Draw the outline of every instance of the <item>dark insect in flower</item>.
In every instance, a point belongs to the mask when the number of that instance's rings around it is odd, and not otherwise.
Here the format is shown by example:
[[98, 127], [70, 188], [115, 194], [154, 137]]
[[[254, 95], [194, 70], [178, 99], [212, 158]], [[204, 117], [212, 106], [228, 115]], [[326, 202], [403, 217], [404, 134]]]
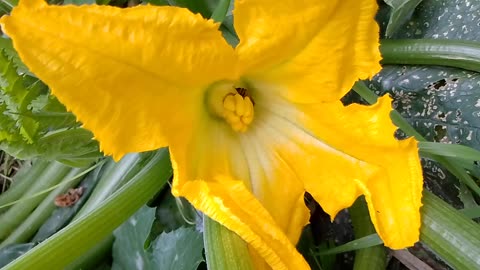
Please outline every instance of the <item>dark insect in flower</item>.
[[248, 90], [245, 88], [239, 87], [235, 87], [235, 89], [237, 92], [239, 94], [244, 98], [248, 96], [252, 102], [253, 105], [255, 105], [255, 101], [253, 99], [251, 95], [249, 95]]
[[239, 88], [235, 88], [238, 93], [243, 97], [244, 97], [248, 96], [247, 89], [245, 88], [237, 87]]

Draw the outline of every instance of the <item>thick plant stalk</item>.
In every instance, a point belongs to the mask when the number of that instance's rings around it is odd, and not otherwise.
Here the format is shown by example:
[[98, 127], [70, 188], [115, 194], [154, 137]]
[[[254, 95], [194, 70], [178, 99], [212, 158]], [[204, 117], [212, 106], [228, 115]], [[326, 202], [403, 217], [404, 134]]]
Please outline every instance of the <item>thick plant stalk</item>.
[[435, 65], [450, 66], [480, 72], [480, 42], [463, 40], [431, 39], [414, 39], [394, 40], [389, 39], [382, 40], [380, 49], [383, 57], [382, 64], [401, 64], [424, 65]]
[[36, 160], [31, 167], [23, 167], [14, 177], [14, 182], [8, 190], [0, 195], [0, 214], [8, 210], [12, 206], [1, 207], [11, 203], [21, 198], [27, 191], [31, 187], [34, 182], [45, 169], [49, 164], [49, 162], [41, 160]]
[[212, 19], [217, 22], [222, 23], [226, 16], [227, 15], [231, 0], [220, 0], [217, 5], [211, 17], [211, 19]]
[[32, 180], [32, 185], [22, 197], [20, 201], [13, 206], [6, 212], [0, 216], [0, 222], [1, 226], [0, 235], [0, 240], [4, 240], [15, 228], [25, 220], [38, 205], [42, 201], [48, 196], [48, 193], [39, 194], [45, 190], [57, 184], [70, 172], [71, 168], [57, 162], [52, 162], [38, 177], [37, 179]]
[[480, 250], [480, 225], [474, 222], [463, 214], [428, 191], [423, 192], [422, 220], [421, 235], [421, 241], [431, 249], [454, 269], [480, 269], [480, 262], [479, 258]]
[[[91, 211], [99, 207], [104, 200], [123, 185], [126, 182], [130, 180], [143, 168], [145, 164], [149, 162], [153, 155], [150, 153], [144, 153], [142, 154], [131, 154], [124, 157], [117, 163], [110, 159], [105, 166], [106, 168], [94, 191], [87, 202], [77, 214], [73, 220], [77, 219]], [[98, 255], [110, 250], [114, 239], [113, 235], [110, 235], [90, 249], [89, 251], [83, 254], [72, 263], [65, 268], [68, 269], [88, 269], [94, 266], [98, 259], [103, 257]]]
[[207, 264], [209, 270], [221, 270], [225, 269], [234, 270], [254, 270], [251, 260], [247, 245], [238, 235], [224, 227], [222, 225], [206, 216], [204, 216], [204, 233], [205, 253]]
[[5, 267], [3, 270], [12, 269], [63, 269], [74, 260], [111, 234], [113, 230], [124, 222], [153, 196], [158, 190], [162, 188], [172, 174], [169, 155], [167, 149], [160, 149], [136, 176], [123, 186], [94, 210], [79, 218], [57, 233]]
[[86, 169], [72, 168], [68, 174], [61, 180], [63, 184], [51, 192], [35, 209], [28, 217], [25, 221], [20, 224], [0, 245], [1, 248], [9, 244], [27, 242], [36, 232], [45, 221], [50, 217], [51, 213], [55, 210], [56, 206], [54, 203], [55, 197], [66, 192], [70, 188], [74, 187], [83, 179], [83, 175], [79, 175]]
[[130, 171], [134, 171], [135, 174], [142, 168], [138, 165], [141, 160], [145, 161], [145, 157], [151, 157], [147, 154], [128, 154], [117, 163], [112, 160], [107, 161], [105, 165], [105, 169], [93, 192], [80, 210], [75, 216], [74, 220], [97, 208], [105, 199], [116, 191], [124, 184], [126, 180], [131, 179]]

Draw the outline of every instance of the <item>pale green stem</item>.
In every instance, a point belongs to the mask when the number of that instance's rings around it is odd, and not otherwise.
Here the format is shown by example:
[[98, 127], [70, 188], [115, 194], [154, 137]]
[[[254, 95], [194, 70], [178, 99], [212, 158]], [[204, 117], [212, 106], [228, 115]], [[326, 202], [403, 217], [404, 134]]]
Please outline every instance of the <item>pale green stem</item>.
[[[73, 168], [66, 177], [62, 180], [62, 184], [48, 195], [35, 209], [17, 228], [0, 244], [0, 248], [10, 244], [26, 242], [33, 236], [40, 227], [50, 216], [52, 212], [56, 209], [56, 205], [54, 203], [55, 197], [65, 192], [69, 189], [77, 185], [83, 178], [81, 177], [75, 177], [80, 173], [86, 169]], [[76, 179], [71, 182], [71, 178]]]
[[[386, 251], [384, 245], [378, 245], [356, 250], [355, 254], [354, 270], [382, 270], [386, 268]], [[363, 196], [356, 200], [356, 201], [349, 209], [350, 214], [356, 239], [376, 233], [372, 223], [371, 223], [367, 205]]]
[[0, 213], [7, 211], [10, 207], [5, 206], [10, 205], [14, 202], [21, 198], [25, 194], [26, 194], [28, 189], [30, 189], [33, 183], [33, 179], [38, 179], [40, 175], [45, 169], [49, 165], [48, 161], [36, 160], [31, 167], [26, 167], [21, 169], [14, 177], [14, 181], [10, 188], [4, 193], [0, 195]]
[[38, 178], [31, 181], [32, 185], [23, 196], [22, 199], [26, 199], [19, 202], [12, 207], [0, 217], [1, 230], [0, 231], [0, 239], [3, 240], [9, 236], [15, 229], [19, 225], [25, 220], [44, 198], [48, 196], [48, 193], [41, 194], [40, 196], [31, 197], [31, 194], [35, 194], [59, 183], [71, 169], [71, 168], [57, 162], [52, 162]]
[[216, 22], [222, 23], [226, 16], [227, 15], [231, 0], [220, 0], [212, 14], [211, 19], [212, 19]]
[[114, 229], [120, 225], [156, 194], [168, 180], [172, 175], [170, 160], [167, 149], [160, 149], [155, 155], [134, 178], [113, 194], [103, 202], [95, 209], [69, 224], [69, 225], [5, 267], [1, 270], [16, 269], [63, 269], [69, 264], [112, 233]]
[[250, 256], [247, 245], [237, 234], [231, 231], [220, 224], [206, 216], [204, 216], [204, 234], [205, 252], [207, 264], [209, 270], [253, 270], [254, 268]]

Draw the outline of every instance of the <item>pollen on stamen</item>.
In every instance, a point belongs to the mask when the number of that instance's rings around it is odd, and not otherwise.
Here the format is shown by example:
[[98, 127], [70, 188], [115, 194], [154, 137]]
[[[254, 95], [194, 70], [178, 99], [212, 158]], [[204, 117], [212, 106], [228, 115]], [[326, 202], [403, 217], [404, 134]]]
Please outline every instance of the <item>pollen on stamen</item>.
[[208, 109], [212, 116], [218, 117], [230, 125], [233, 130], [237, 132], [246, 132], [249, 126], [252, 122], [254, 118], [254, 106], [255, 104], [247, 89], [239, 87], [233, 87], [232, 84], [228, 84], [228, 82], [214, 84], [210, 87], [207, 93], [207, 101]]
[[246, 89], [241, 88], [243, 89], [236, 94], [230, 93], [226, 95], [223, 101], [223, 107], [224, 109], [223, 116], [226, 122], [229, 123], [233, 130], [239, 132], [243, 132], [247, 131], [249, 124], [253, 121], [254, 111], [254, 106], [251, 97], [247, 95]]

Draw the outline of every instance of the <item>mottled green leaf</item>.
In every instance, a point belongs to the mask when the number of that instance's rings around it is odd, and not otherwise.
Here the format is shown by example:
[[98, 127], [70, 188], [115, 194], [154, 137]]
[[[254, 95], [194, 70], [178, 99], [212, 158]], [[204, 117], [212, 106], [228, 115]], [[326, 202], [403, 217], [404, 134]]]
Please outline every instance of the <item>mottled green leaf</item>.
[[115, 240], [112, 251], [113, 261], [112, 269], [141, 270], [156, 269], [152, 263], [151, 254], [145, 249], [144, 244], [149, 234], [155, 215], [155, 209], [144, 206], [138, 211], [126, 222], [114, 232]]
[[394, 32], [393, 38], [422, 38], [445, 39], [480, 40], [480, 2], [467, 0], [423, 0], [418, 6], [410, 20], [398, 31]]
[[387, 27], [386, 32], [386, 36], [391, 36], [404, 24], [410, 19], [414, 11], [417, 6], [422, 0], [384, 0], [391, 8], [391, 13], [389, 21]]
[[158, 269], [194, 270], [196, 270], [200, 263], [204, 261], [202, 253], [203, 249], [203, 238], [200, 232], [196, 231], [194, 227], [183, 227], [167, 233], [162, 233], [153, 243], [153, 261]]
[[[374, 89], [377, 94], [382, 95], [388, 92], [394, 99], [393, 106], [400, 112], [417, 131], [429, 140], [437, 142], [462, 144], [480, 150], [480, 91], [480, 75], [474, 72], [453, 68], [430, 66], [384, 66], [383, 70], [368, 83], [369, 88]], [[408, 22], [404, 24], [392, 36], [393, 38], [414, 39], [424, 38], [435, 39], [456, 39], [476, 41], [480, 41], [480, 2], [463, 0], [423, 0], [417, 7]], [[453, 175], [433, 161], [426, 159], [423, 162], [424, 173], [427, 187], [455, 207], [459, 208], [469, 200], [464, 188]], [[388, 23], [388, 18], [385, 11], [389, 9], [384, 6], [377, 17], [384, 31]], [[477, 164], [467, 160], [461, 164], [474, 175], [478, 175], [479, 168]], [[461, 195], [459, 190], [463, 190]]]
[[201, 233], [196, 231], [194, 227], [182, 227], [167, 233], [161, 233], [150, 245], [146, 244], [146, 240], [149, 235], [155, 215], [155, 209], [144, 206], [124, 224], [118, 229], [114, 233], [116, 239], [113, 246], [113, 269], [143, 270], [156, 269], [196, 270], [199, 264], [203, 261], [203, 239]]
[[189, 202], [182, 198], [174, 197], [171, 193], [170, 187], [167, 189], [163, 190], [158, 199], [158, 205], [156, 209], [156, 217], [152, 229], [152, 234], [157, 235], [164, 232], [169, 232], [177, 229], [181, 227], [190, 226], [194, 225], [196, 220], [197, 214], [194, 208], [190, 204]]

